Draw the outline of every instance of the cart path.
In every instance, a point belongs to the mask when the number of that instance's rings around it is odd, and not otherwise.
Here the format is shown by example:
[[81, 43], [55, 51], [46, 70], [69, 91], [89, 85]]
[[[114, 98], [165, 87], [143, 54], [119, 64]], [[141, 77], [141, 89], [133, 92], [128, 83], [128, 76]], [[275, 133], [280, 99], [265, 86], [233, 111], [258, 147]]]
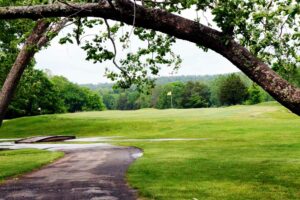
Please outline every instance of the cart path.
[[72, 150], [64, 150], [65, 156], [61, 159], [35, 172], [23, 176], [16, 180], [9, 180], [0, 186], [0, 200], [5, 199], [23, 200], [30, 199], [37, 199], [54, 200], [52, 199], [69, 200], [85, 199], [96, 200], [130, 200], [137, 199], [136, 191], [127, 186], [125, 179], [125, 175], [129, 165], [136, 159], [137, 155], [141, 153], [140, 149], [129, 147], [103, 146], [105, 147], [97, 147]]

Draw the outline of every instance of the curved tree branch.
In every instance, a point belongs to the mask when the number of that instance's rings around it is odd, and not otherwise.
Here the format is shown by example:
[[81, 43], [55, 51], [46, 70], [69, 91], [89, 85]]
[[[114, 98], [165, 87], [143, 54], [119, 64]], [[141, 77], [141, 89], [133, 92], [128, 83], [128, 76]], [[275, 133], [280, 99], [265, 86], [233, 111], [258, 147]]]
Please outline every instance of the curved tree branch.
[[125, 72], [124, 69], [118, 65], [116, 61], [117, 51], [116, 45], [114, 40], [111, 34], [110, 27], [109, 23], [108, 23], [107, 19], [104, 19], [105, 24], [107, 29], [108, 35], [108, 37], [112, 44], [114, 51], [113, 63], [117, 69], [118, 69], [124, 73], [126, 74], [126, 70]]
[[99, 17], [123, 22], [131, 25], [135, 15], [135, 26], [154, 30], [162, 32], [172, 36], [198, 44], [213, 50], [222, 55], [230, 61], [242, 71], [250, 78], [268, 92], [278, 101], [296, 114], [300, 115], [300, 90], [289, 83], [268, 67], [268, 65], [259, 60], [255, 55], [251, 54], [248, 50], [232, 39], [228, 39], [224, 33], [218, 31], [194, 21], [167, 12], [159, 9], [149, 9], [139, 5], [134, 5], [130, 0], [117, 0], [113, 9], [107, 1], [100, 4], [89, 3], [81, 4], [70, 4], [73, 6], [68, 6], [59, 4], [35, 6], [23, 7], [16, 7], [0, 8], [0, 19], [11, 19], [24, 18], [37, 19], [43, 17], [79, 16], [84, 17]]

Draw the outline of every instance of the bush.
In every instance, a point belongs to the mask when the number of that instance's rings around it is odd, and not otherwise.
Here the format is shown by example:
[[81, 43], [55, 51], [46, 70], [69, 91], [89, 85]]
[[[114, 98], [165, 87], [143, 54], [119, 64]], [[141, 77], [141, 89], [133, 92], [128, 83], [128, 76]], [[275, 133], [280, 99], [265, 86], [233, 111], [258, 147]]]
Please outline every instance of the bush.
[[262, 93], [260, 89], [256, 84], [252, 84], [252, 85], [248, 90], [248, 98], [246, 102], [246, 104], [250, 105], [257, 104], [261, 102], [262, 102], [263, 98]]

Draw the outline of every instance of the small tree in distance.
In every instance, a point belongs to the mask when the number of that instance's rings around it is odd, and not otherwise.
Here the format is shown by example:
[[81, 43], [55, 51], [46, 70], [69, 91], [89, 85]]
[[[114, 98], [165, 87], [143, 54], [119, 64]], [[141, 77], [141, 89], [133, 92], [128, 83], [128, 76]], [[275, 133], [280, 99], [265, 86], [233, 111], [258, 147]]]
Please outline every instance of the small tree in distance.
[[219, 90], [218, 94], [221, 105], [233, 105], [240, 104], [245, 101], [248, 95], [248, 89], [239, 76], [235, 74], [232, 74], [227, 77], [224, 80], [221, 84]]
[[210, 105], [210, 90], [208, 86], [204, 84], [199, 82], [194, 82], [190, 81], [186, 83], [183, 94], [182, 100], [182, 104], [184, 108], [196, 108], [209, 107]]

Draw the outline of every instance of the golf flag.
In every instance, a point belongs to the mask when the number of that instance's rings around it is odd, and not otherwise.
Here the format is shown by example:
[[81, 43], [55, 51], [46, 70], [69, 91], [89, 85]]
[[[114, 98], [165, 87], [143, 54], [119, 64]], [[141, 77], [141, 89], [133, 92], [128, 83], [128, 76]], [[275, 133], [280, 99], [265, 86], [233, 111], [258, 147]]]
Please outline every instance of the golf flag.
[[170, 92], [167, 93], [167, 96], [171, 96], [172, 94], [171, 90]]

